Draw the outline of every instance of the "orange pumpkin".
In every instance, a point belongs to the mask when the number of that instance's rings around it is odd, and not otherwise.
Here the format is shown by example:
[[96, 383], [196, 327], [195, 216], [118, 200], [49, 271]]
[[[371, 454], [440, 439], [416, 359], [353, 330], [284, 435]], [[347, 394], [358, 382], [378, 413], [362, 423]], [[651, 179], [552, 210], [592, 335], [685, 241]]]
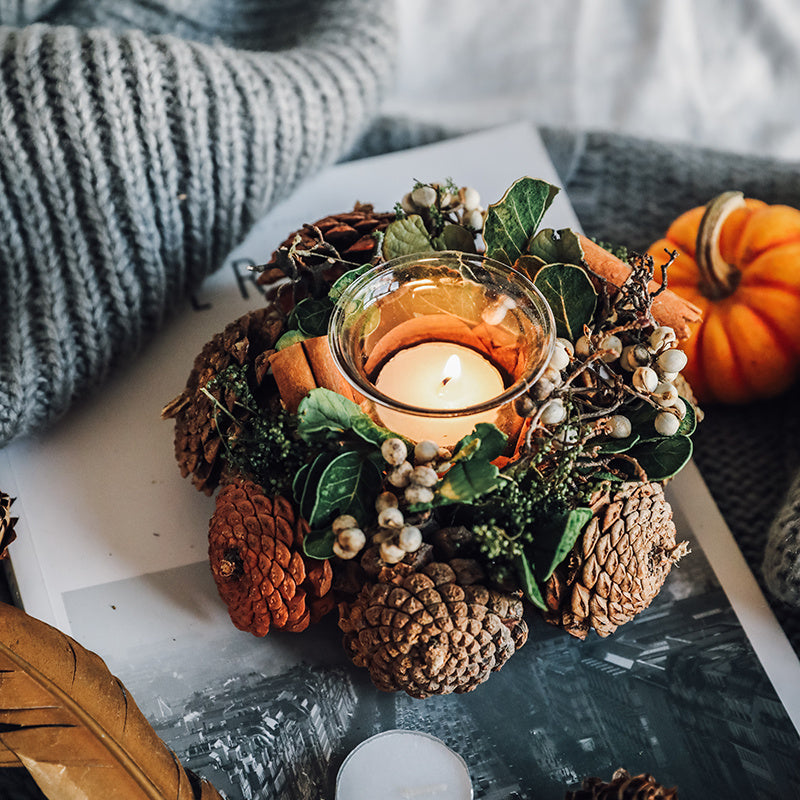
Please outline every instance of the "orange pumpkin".
[[679, 216], [668, 229], [666, 236], [647, 249], [658, 265], [666, 260], [665, 250], [678, 251], [674, 262], [668, 267], [668, 287], [703, 310], [703, 319], [694, 325], [691, 337], [680, 344], [689, 359], [683, 373], [701, 402], [742, 403], [775, 396], [787, 389], [800, 372], [800, 210], [782, 205], [770, 205], [755, 199], [745, 199], [740, 192], [726, 192], [704, 207], [695, 208]]

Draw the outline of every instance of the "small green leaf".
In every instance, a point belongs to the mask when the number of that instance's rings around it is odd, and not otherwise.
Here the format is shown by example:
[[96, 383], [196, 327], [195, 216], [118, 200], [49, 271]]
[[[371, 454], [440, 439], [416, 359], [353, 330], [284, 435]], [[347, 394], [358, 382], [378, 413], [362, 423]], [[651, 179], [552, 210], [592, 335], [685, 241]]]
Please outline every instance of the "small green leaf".
[[545, 264], [537, 257], [529, 255], [522, 255], [514, 264], [515, 269], [524, 274], [531, 280], [533, 281], [538, 272]]
[[292, 483], [292, 493], [296, 502], [300, 505], [302, 495], [311, 466], [309, 462], [300, 467], [300, 468], [294, 477]]
[[474, 431], [459, 441], [454, 449], [454, 456], [461, 456], [461, 458], [469, 458], [475, 453], [476, 449], [471, 449], [469, 455], [461, 455], [463, 449], [468, 446], [475, 448], [474, 442], [479, 442], [480, 457], [484, 460], [491, 461], [503, 453], [508, 437], [493, 424], [484, 422], [476, 424]]
[[298, 483], [297, 487], [300, 491], [299, 496], [295, 495], [300, 507], [301, 516], [309, 522], [318, 498], [318, 493], [321, 477], [328, 465], [335, 456], [331, 453], [322, 453], [315, 458], [308, 470], [304, 470], [304, 478], [302, 485]]
[[323, 388], [315, 388], [299, 403], [298, 414], [298, 435], [307, 442], [322, 441], [339, 436], [347, 430], [351, 429], [353, 420], [363, 413], [355, 403], [331, 390]]
[[308, 337], [322, 336], [326, 334], [331, 313], [334, 306], [328, 298], [317, 298], [309, 297], [300, 301], [292, 310], [287, 321], [287, 326], [291, 329], [298, 329]]
[[525, 555], [520, 555], [515, 558], [515, 566], [525, 597], [536, 606], [542, 610], [547, 609], [543, 596], [535, 577], [533, 567], [529, 562]]
[[515, 182], [498, 202], [489, 206], [484, 225], [483, 236], [486, 246], [486, 255], [509, 265], [513, 265], [518, 258], [526, 251], [527, 244], [536, 231], [545, 212], [552, 202], [559, 189], [545, 181], [524, 177]]
[[689, 401], [684, 398], [681, 398], [685, 406], [686, 413], [675, 435], [691, 436], [695, 431], [697, 424], [697, 419], [694, 407]]
[[558, 263], [580, 266], [583, 262], [584, 255], [578, 236], [570, 229], [563, 229], [556, 231], [550, 228], [546, 228], [535, 234], [528, 244], [527, 249], [528, 255], [537, 258], [543, 265]]
[[376, 423], [365, 413], [359, 409], [360, 416], [356, 417], [351, 420], [351, 429], [362, 439], [366, 442], [380, 447], [384, 440], [395, 435], [394, 433]]
[[323, 529], [310, 531], [303, 541], [303, 549], [305, 554], [310, 557], [315, 559], [324, 560], [332, 557], [334, 555], [332, 546], [336, 538], [331, 526]]
[[350, 284], [359, 278], [359, 277], [374, 267], [370, 262], [362, 266], [349, 270], [340, 276], [332, 285], [329, 291], [328, 296], [329, 300], [335, 304]]
[[[570, 510], [567, 515], [547, 569], [542, 576], [542, 581], [547, 581], [551, 576], [556, 568], [567, 556], [572, 549], [587, 523], [593, 517], [593, 512], [588, 508], [581, 507]], [[538, 548], [538, 535], [537, 543]]]
[[404, 218], [395, 220], [387, 227], [383, 242], [383, 254], [385, 259], [389, 260], [400, 256], [435, 251], [421, 216], [415, 214]]
[[551, 308], [555, 319], [557, 336], [574, 341], [582, 335], [584, 324], [591, 322], [597, 303], [597, 294], [584, 270], [577, 266], [566, 264], [554, 264], [543, 267], [536, 275], [534, 285], [541, 291]]
[[475, 499], [495, 489], [502, 480], [499, 469], [489, 461], [476, 458], [466, 458], [453, 464], [437, 486], [434, 505], [446, 505], [454, 503], [470, 503]]
[[382, 475], [373, 462], [355, 451], [347, 451], [338, 455], [330, 462], [319, 476], [318, 487], [315, 504], [308, 520], [310, 527], [315, 528], [329, 524], [340, 514], [352, 514], [362, 526], [366, 525], [375, 498], [380, 491], [382, 483]]
[[597, 446], [599, 455], [604, 455], [622, 453], [627, 451], [637, 443], [640, 439], [640, 435], [634, 432], [627, 437], [619, 438], [604, 435], [593, 438], [588, 445], [593, 448]]
[[663, 481], [680, 471], [691, 458], [693, 447], [691, 439], [685, 435], [675, 435], [641, 442], [630, 450], [630, 455], [635, 458], [645, 472], [650, 481]]
[[476, 248], [474, 235], [465, 227], [451, 223], [446, 223], [441, 235], [437, 237], [433, 240], [434, 247], [439, 250], [452, 250], [470, 253], [476, 253]]
[[276, 350], [281, 350], [313, 337], [311, 337], [299, 330], [290, 330], [283, 334], [277, 341], [275, 346]]

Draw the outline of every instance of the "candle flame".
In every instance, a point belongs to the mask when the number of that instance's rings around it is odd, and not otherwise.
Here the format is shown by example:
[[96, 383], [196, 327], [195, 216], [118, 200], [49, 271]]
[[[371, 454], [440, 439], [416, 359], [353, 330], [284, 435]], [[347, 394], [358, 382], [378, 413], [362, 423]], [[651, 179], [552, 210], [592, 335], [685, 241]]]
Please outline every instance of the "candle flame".
[[455, 378], [459, 378], [461, 374], [461, 362], [459, 356], [453, 353], [447, 360], [443, 369], [442, 376], [442, 385], [443, 387], [451, 380]]

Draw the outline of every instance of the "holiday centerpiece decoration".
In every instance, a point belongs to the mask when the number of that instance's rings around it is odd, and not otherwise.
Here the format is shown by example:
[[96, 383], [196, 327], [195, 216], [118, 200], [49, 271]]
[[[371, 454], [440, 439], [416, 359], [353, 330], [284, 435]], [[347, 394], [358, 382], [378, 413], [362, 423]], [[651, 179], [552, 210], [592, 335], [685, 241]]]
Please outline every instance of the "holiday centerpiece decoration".
[[699, 310], [667, 289], [667, 265], [638, 254], [617, 255], [574, 231], [539, 228], [557, 188], [526, 176], [515, 182], [500, 200], [484, 209], [475, 188], [420, 182], [388, 213], [364, 204], [308, 225], [288, 237], [260, 270], [268, 304], [232, 322], [201, 349], [182, 392], [162, 412], [175, 422], [175, 452], [181, 471], [202, 492], [218, 495], [209, 533], [211, 570], [235, 626], [261, 636], [274, 629], [300, 632], [336, 605], [345, 650], [380, 689], [420, 697], [473, 690], [525, 644], [529, 631], [524, 614], [537, 612], [575, 637], [607, 636], [650, 604], [674, 564], [688, 549], [679, 541], [662, 485], [689, 461], [698, 413], [690, 388], [680, 375], [687, 359], [678, 346], [700, 319]]

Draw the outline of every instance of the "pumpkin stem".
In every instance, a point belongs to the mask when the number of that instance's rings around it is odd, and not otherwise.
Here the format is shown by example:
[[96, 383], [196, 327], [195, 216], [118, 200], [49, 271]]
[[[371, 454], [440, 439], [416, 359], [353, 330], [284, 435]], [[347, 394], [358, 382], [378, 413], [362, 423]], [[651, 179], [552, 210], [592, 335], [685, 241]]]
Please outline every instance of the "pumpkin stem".
[[699, 225], [696, 241], [696, 261], [702, 277], [701, 291], [712, 300], [717, 300], [728, 296], [734, 292], [739, 282], [740, 272], [734, 265], [728, 263], [723, 259], [720, 249], [720, 234], [723, 225], [732, 211], [745, 205], [742, 191], [728, 191], [719, 195], [709, 202]]

